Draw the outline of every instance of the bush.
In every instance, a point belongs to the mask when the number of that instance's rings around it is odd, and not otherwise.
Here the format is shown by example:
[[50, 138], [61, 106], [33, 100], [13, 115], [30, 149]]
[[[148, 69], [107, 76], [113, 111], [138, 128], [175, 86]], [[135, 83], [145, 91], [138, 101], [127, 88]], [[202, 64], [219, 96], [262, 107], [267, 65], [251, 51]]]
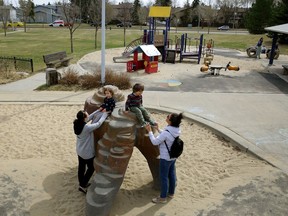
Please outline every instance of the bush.
[[58, 83], [62, 85], [70, 86], [74, 85], [78, 85], [79, 83], [79, 78], [78, 73], [72, 70], [68, 70], [64, 72], [63, 75], [62, 79], [60, 79]]
[[[79, 85], [81, 90], [82, 89], [86, 89], [85, 90], [102, 87], [101, 78], [101, 71], [98, 67], [94, 73], [95, 74], [86, 74], [79, 76], [78, 76], [77, 72], [73, 71], [74, 70], [69, 70], [64, 73], [62, 79], [58, 81], [60, 85], [73, 86]], [[105, 76], [105, 85], [113, 85], [118, 87], [118, 88], [122, 90], [131, 88], [131, 84], [130, 77], [125, 73], [118, 73], [114, 72], [110, 69], [106, 69]]]

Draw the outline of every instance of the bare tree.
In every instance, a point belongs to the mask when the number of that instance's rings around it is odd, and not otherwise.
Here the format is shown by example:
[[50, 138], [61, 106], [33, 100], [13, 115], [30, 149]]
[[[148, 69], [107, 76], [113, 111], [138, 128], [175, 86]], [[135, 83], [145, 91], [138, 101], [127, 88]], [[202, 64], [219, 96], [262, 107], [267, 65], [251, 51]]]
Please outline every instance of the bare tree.
[[[95, 27], [94, 44], [94, 48], [97, 49], [97, 42], [98, 30], [100, 29], [102, 17], [102, 0], [91, 0], [88, 12], [89, 19], [92, 23], [91, 25]], [[105, 19], [106, 23], [108, 23], [112, 20], [111, 15], [113, 11], [113, 9], [111, 5], [108, 0], [106, 0], [105, 13]]]
[[24, 23], [24, 32], [26, 32], [26, 24], [29, 18], [30, 17], [34, 19], [34, 5], [33, 1], [29, 0], [19, 0], [19, 4], [22, 14], [22, 20]]
[[5, 5], [4, 1], [2, 0], [0, 0], [0, 21], [1, 21], [3, 25], [4, 32], [5, 38], [7, 34], [7, 24], [10, 17], [10, 10], [11, 6], [9, 6]]
[[119, 20], [123, 23], [124, 35], [124, 48], [126, 45], [126, 28], [128, 27], [128, 23], [131, 22], [131, 10], [133, 6], [132, 4], [127, 1], [129, 0], [123, 0], [125, 1], [119, 4], [119, 8], [120, 8], [118, 16]]
[[[69, 30], [70, 38], [70, 45], [71, 53], [75, 52], [74, 51], [73, 44], [73, 35], [75, 31], [79, 28], [81, 24], [80, 15], [80, 9], [77, 5], [73, 3], [69, 3], [63, 0], [62, 4], [62, 8], [64, 16], [64, 20], [65, 24]], [[77, 21], [78, 19], [78, 23]]]

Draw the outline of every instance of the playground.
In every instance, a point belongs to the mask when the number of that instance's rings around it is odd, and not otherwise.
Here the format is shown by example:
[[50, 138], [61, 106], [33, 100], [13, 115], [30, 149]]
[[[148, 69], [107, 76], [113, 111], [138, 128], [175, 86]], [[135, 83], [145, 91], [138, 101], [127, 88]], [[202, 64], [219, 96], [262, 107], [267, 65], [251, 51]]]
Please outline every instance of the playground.
[[[273, 197], [266, 208], [277, 210], [280, 216], [287, 208], [287, 193], [279, 195], [280, 187], [270, 182], [287, 182], [286, 178], [277, 170], [266, 163], [232, 148], [226, 141], [220, 140], [211, 131], [185, 120], [181, 128], [183, 132], [182, 137], [188, 144], [182, 157], [177, 162], [177, 173], [179, 180], [176, 197], [165, 205], [153, 205], [150, 199], [159, 193], [152, 188], [151, 179], [145, 158], [135, 149], [125, 176], [125, 179], [112, 207], [111, 215], [141, 215], [145, 216], [167, 214], [188, 215], [192, 213], [199, 214], [204, 210], [206, 214], [216, 208], [220, 215], [236, 212], [243, 214], [244, 209], [240, 210], [236, 207], [246, 205], [245, 211], [260, 213], [264, 206], [254, 204], [264, 203], [268, 195]], [[58, 103], [49, 105], [30, 104], [18, 105], [13, 104], [1, 105], [6, 114], [1, 122], [3, 133], [10, 139], [5, 139], [2, 144], [3, 150], [1, 165], [3, 173], [1, 180], [1, 193], [7, 202], [2, 205], [7, 212], [29, 212], [36, 215], [51, 215], [47, 209], [52, 209], [55, 215], [72, 215], [79, 216], [85, 214], [85, 197], [77, 189], [77, 159], [74, 146], [75, 138], [71, 131], [71, 123], [75, 116], [75, 112], [82, 108], [87, 93], [75, 93], [79, 99], [79, 105], [60, 106], [57, 100], [51, 100]], [[233, 119], [238, 116], [238, 121], [232, 121], [235, 129], [247, 129], [251, 133], [255, 128], [247, 127], [247, 122], [240, 121], [247, 113], [246, 107], [260, 108], [259, 101], [270, 95], [271, 99], [266, 99], [268, 104], [278, 109], [279, 103], [273, 106], [272, 99], [281, 93], [280, 79], [274, 74], [266, 71], [264, 66], [266, 59], [259, 60], [248, 58], [246, 54], [233, 50], [215, 50], [219, 55], [215, 55], [214, 61], [224, 66], [230, 61], [241, 66], [241, 71], [224, 71], [218, 76], [201, 73], [199, 69], [200, 65], [187, 63], [175, 64], [159, 63], [159, 72], [150, 74], [140, 70], [129, 74], [135, 82], [145, 81], [144, 104], [156, 106], [160, 100], [165, 101], [169, 97], [178, 101], [169, 103], [171, 107], [182, 110], [183, 105], [188, 104], [185, 109], [206, 119], [213, 121], [222, 120], [224, 126], [227, 119]], [[122, 49], [106, 50], [107, 67], [113, 67], [118, 73], [126, 73], [126, 64], [115, 64], [112, 57], [121, 53]], [[79, 63], [87, 68], [92, 67], [94, 62], [100, 64], [101, 52], [94, 52], [85, 56]], [[25, 95], [30, 101], [33, 95], [38, 94], [38, 100], [49, 99], [46, 92], [37, 92], [30, 91], [31, 96]], [[281, 61], [287, 61], [288, 56], [281, 55], [273, 67], [282, 72]], [[152, 113], [161, 126], [165, 125], [165, 115], [157, 113]], [[71, 99], [70, 93], [60, 93], [52, 92], [53, 98], [57, 95], [63, 99]], [[253, 75], [258, 87], [244, 85]], [[261, 112], [266, 120], [270, 109], [264, 109]], [[35, 129], [35, 125], [45, 129], [46, 133], [39, 129]], [[41, 145], [35, 145], [35, 140], [41, 140]], [[232, 90], [235, 94], [221, 94]], [[13, 93], [6, 93], [10, 101]], [[239, 109], [235, 109], [232, 103], [237, 103]], [[236, 195], [235, 205], [230, 203]], [[176, 79], [181, 83], [175, 86]], [[237, 87], [234, 80], [239, 80]], [[250, 93], [252, 87], [255, 94]], [[11, 122], [16, 124], [11, 128]], [[271, 76], [267, 80], [264, 76]], [[260, 124], [260, 128], [267, 124]], [[131, 93], [128, 89], [125, 94]], [[229, 95], [232, 99], [226, 100]], [[20, 130], [22, 135], [18, 136]], [[16, 198], [15, 193], [19, 194]]]

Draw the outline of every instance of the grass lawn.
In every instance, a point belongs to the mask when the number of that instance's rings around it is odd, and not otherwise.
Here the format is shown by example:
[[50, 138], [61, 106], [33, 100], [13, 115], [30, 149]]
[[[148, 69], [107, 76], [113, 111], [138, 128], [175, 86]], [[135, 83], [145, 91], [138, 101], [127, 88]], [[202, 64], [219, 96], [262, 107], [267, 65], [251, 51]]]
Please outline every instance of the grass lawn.
[[[88, 53], [94, 52], [94, 41], [95, 29], [83, 26], [75, 31], [73, 43], [74, 43], [74, 52], [71, 54], [70, 47], [69, 30], [66, 28], [53, 28], [45, 26], [38, 28], [30, 27], [28, 26], [27, 32], [19, 31], [13, 32], [9, 31], [6, 37], [1, 32], [0, 37], [0, 56], [13, 56], [27, 58], [32, 58], [34, 63], [34, 71], [39, 71], [44, 70], [46, 66], [43, 61], [43, 55], [60, 51], [66, 51], [68, 56], [73, 56], [72, 64]], [[241, 35], [235, 31], [234, 34], [204, 34], [204, 40], [213, 39], [215, 42], [215, 48], [230, 48], [245, 51], [248, 46], [255, 45], [261, 36], [264, 38], [264, 45], [267, 47], [271, 47], [271, 41], [273, 40], [263, 35]], [[119, 47], [123, 47], [124, 52], [124, 34], [123, 28], [117, 28], [113, 25], [112, 30], [106, 30], [106, 49]], [[126, 46], [135, 39], [139, 38], [143, 34], [143, 30], [140, 30], [140, 27], [133, 27], [126, 30]], [[175, 44], [175, 35], [179, 36], [186, 31], [189, 38], [199, 38], [199, 34], [186, 29], [178, 29], [178, 33], [175, 33], [175, 30], [171, 30], [169, 37], [174, 41], [173, 44]], [[288, 54], [288, 45], [284, 45], [280, 44], [280, 50], [281, 54]], [[101, 50], [101, 32], [99, 29], [98, 34], [98, 46], [97, 50]], [[191, 43], [191, 46], [197, 47], [196, 45]]]

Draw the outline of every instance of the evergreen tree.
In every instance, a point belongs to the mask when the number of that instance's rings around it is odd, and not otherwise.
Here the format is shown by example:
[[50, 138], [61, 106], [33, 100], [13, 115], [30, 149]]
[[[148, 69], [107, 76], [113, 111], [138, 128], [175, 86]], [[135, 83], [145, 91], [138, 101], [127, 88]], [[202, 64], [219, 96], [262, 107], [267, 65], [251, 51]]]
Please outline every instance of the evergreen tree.
[[171, 6], [172, 2], [172, 0], [156, 0], [155, 5], [160, 6]]
[[186, 28], [188, 24], [191, 23], [191, 14], [189, 0], [187, 0], [185, 4], [184, 5], [184, 15], [180, 18], [181, 22], [181, 26], [186, 26]]
[[252, 6], [245, 18], [245, 25], [249, 32], [249, 33], [256, 34], [261, 34], [265, 33], [265, 29], [264, 28], [268, 26], [272, 14], [273, 0], [256, 0], [256, 1]]
[[139, 15], [139, 11], [141, 7], [140, 1], [138, 0], [134, 0], [132, 15], [132, 20], [133, 24], [137, 24], [138, 25], [140, 24]]
[[200, 1], [201, 0], [194, 0], [192, 3], [191, 7], [194, 9], [195, 8], [199, 5]]
[[278, 2], [272, 10], [272, 14], [270, 22], [270, 26], [283, 24], [287, 23], [288, 19], [288, 0], [282, 0], [282, 2]]

